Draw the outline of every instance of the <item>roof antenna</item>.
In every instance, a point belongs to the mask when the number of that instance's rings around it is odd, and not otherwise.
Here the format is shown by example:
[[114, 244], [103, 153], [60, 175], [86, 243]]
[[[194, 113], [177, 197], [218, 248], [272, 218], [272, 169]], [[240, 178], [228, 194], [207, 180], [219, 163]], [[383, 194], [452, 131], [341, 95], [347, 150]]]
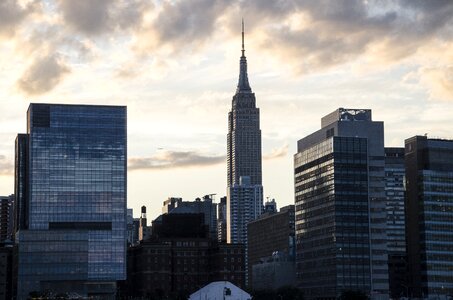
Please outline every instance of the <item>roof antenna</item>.
[[244, 44], [244, 20], [242, 17], [242, 56], [244, 56], [245, 49]]

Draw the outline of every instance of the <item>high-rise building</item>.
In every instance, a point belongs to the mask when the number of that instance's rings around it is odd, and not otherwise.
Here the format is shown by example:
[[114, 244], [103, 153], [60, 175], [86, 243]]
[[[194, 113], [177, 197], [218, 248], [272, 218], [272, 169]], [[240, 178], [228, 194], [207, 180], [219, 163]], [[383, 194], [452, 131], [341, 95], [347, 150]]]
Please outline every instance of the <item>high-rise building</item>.
[[390, 296], [396, 299], [402, 296], [410, 297], [407, 294], [407, 266], [406, 262], [405, 221], [404, 203], [405, 195], [405, 182], [404, 148], [393, 147], [389, 148], [385, 147], [385, 190], [387, 202], [386, 206], [387, 216], [387, 235], [389, 279], [389, 284]]
[[411, 297], [427, 299], [449, 299], [448, 295], [453, 295], [453, 140], [431, 139], [426, 136], [415, 136], [405, 140], [406, 199], [406, 225], [409, 284], [409, 293]]
[[[242, 55], [240, 59], [240, 70], [239, 79], [236, 91], [232, 101], [232, 109], [228, 115], [227, 158], [227, 243], [242, 243], [246, 242], [246, 226], [248, 222], [258, 217], [262, 210], [263, 201], [262, 174], [261, 141], [261, 134], [259, 116], [259, 108], [256, 107], [256, 100], [248, 81], [247, 68], [247, 61], [245, 56], [244, 41], [244, 26], [242, 26]], [[247, 198], [241, 198], [243, 194]], [[246, 187], [241, 185], [246, 183]], [[259, 206], [259, 210], [254, 208]], [[241, 209], [247, 207], [250, 209]]]
[[84, 296], [113, 296], [116, 290], [116, 281], [126, 279], [126, 198], [127, 124], [126, 106], [102, 106], [47, 104], [30, 104], [27, 114], [27, 134], [19, 134], [16, 143], [16, 167], [17, 223], [16, 242], [18, 246], [18, 299], [26, 299], [30, 292], [48, 290], [55, 292], [72, 292]]
[[[295, 274], [295, 225], [294, 204], [280, 208], [280, 212], [275, 211], [265, 212], [257, 219], [248, 223], [247, 254], [248, 272], [247, 274], [249, 286], [254, 289], [263, 288], [263, 286], [255, 286], [255, 283], [262, 282], [262, 278], [254, 275], [254, 266], [267, 261], [269, 257], [280, 258], [285, 261], [285, 274], [292, 270], [294, 273], [279, 279], [275, 273], [273, 277], [275, 281], [272, 286], [267, 286], [267, 288], [272, 288], [276, 289], [284, 285], [289, 285], [294, 284]], [[288, 269], [286, 265], [294, 265]], [[276, 269], [274, 265], [268, 268]], [[276, 203], [273, 202], [276, 208]]]
[[372, 121], [371, 110], [341, 108], [322, 118], [321, 129], [298, 141], [298, 153], [294, 156], [295, 164], [296, 248], [296, 265], [301, 287], [305, 290], [305, 296], [309, 299], [320, 298], [335, 298], [343, 291], [348, 289], [361, 290], [375, 298], [388, 298], [388, 273], [386, 227], [386, 205], [384, 175], [384, 135], [383, 122]]

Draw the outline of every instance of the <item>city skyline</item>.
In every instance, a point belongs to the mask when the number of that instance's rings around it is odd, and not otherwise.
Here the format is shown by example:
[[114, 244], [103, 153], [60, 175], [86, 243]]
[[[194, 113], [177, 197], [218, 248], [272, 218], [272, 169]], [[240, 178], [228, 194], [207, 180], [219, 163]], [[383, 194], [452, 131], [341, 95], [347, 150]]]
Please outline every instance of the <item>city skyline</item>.
[[406, 137], [425, 134], [452, 139], [453, 126], [450, 120], [453, 109], [453, 44], [451, 36], [453, 3], [446, 1], [431, 3], [415, 1], [400, 1], [386, 5], [376, 1], [271, 2], [261, 1], [236, 2], [227, 1], [163, 2], [139, 1], [93, 2], [89, 5], [76, 1], [43, 1], [37, 4], [26, 0], [21, 2], [6, 0], [0, 9], [0, 26], [0, 108], [4, 115], [0, 123], [0, 195], [13, 194], [14, 138], [18, 132], [25, 132], [24, 113], [30, 102], [43, 103], [128, 105], [129, 139], [128, 206], [133, 208], [137, 217], [141, 205], [147, 205], [150, 219], [157, 217], [163, 201], [171, 196], [192, 200], [205, 194], [217, 193], [217, 203], [226, 193], [227, 115], [237, 80], [237, 60], [240, 55], [240, 15], [245, 18], [249, 72], [261, 111], [261, 125], [263, 145], [263, 177], [264, 195], [276, 199], [279, 207], [294, 203], [292, 155], [296, 152], [296, 140], [319, 128], [319, 118], [339, 107], [369, 108], [373, 110], [373, 118], [385, 122], [385, 146], [403, 146]]

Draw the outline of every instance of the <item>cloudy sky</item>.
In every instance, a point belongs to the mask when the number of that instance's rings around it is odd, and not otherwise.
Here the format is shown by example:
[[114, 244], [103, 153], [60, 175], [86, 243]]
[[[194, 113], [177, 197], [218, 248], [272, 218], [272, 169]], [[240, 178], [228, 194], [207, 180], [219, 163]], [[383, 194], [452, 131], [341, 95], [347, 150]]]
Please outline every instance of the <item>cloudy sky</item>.
[[279, 207], [293, 202], [292, 157], [296, 150], [296, 141], [320, 127], [320, 118], [339, 107], [373, 109], [373, 120], [385, 121], [386, 146], [401, 146], [409, 136], [428, 133], [432, 137], [453, 138], [453, 0], [285, 0], [188, 0], [184, 1], [146, 0], [0, 0], [0, 194], [7, 195], [13, 192], [13, 170], [14, 140], [17, 132], [25, 132], [25, 113], [30, 102], [128, 105], [128, 205], [138, 214], [140, 205], [147, 204], [150, 218], [157, 217], [163, 201], [170, 196], [178, 196], [188, 200], [214, 192], [219, 197], [226, 194], [226, 148], [227, 116], [238, 79], [241, 17], [246, 20], [246, 55], [248, 59], [250, 82], [260, 108], [263, 150], [263, 182], [265, 195], [276, 199]]

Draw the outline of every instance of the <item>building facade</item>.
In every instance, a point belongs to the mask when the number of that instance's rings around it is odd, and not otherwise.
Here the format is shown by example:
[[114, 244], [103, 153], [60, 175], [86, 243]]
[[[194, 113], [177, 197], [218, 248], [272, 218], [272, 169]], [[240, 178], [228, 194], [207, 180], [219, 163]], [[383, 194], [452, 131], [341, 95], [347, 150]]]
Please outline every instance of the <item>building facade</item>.
[[384, 137], [383, 122], [371, 121], [371, 110], [341, 108], [322, 118], [320, 130], [298, 141], [298, 152], [295, 157], [296, 250], [296, 266], [301, 286], [309, 299], [320, 297], [335, 298], [344, 290], [349, 289], [361, 290], [375, 298], [388, 298], [388, 269], [386, 223], [386, 205], [384, 175]]
[[407, 294], [407, 268], [405, 224], [405, 212], [404, 208], [405, 194], [405, 176], [404, 153], [404, 148], [393, 147], [389, 148], [385, 147], [385, 189], [387, 202], [386, 206], [387, 216], [388, 261], [389, 275], [389, 288], [391, 297], [396, 298], [404, 296], [409, 297]]
[[[244, 243], [246, 236], [246, 226], [248, 222], [253, 220], [259, 216], [262, 210], [263, 201], [262, 180], [261, 136], [259, 110], [256, 106], [256, 100], [248, 81], [247, 66], [247, 61], [245, 56], [244, 41], [244, 28], [242, 31], [242, 55], [240, 59], [240, 69], [239, 80], [236, 91], [232, 101], [232, 108], [228, 115], [227, 156], [227, 241], [230, 243]], [[247, 211], [241, 208], [250, 207]], [[258, 210], [253, 207], [261, 207]]]
[[406, 223], [407, 249], [409, 273], [409, 292], [412, 297], [432, 299], [444, 299], [449, 295], [453, 295], [453, 140], [430, 139], [425, 136], [415, 136], [405, 140], [406, 199]]
[[[249, 287], [253, 289], [259, 288], [254, 285], [253, 277], [260, 280], [259, 276], [254, 276], [254, 266], [270, 260], [267, 258], [277, 255], [285, 258], [285, 265], [290, 264], [295, 265], [295, 224], [294, 205], [282, 207], [279, 212], [268, 212], [264, 213], [257, 219], [248, 224], [247, 252], [248, 274], [248, 279]], [[286, 269], [289, 271], [294, 271], [294, 274], [288, 274], [291, 278], [295, 277], [295, 267]], [[273, 270], [275, 264], [268, 264]], [[257, 268], [260, 269], [266, 269], [262, 266]], [[282, 258], [279, 264], [284, 263]], [[293, 280], [286, 285], [294, 283]]]
[[82, 295], [92, 295], [113, 296], [116, 290], [116, 281], [126, 279], [126, 168], [127, 158], [126, 107], [116, 106], [63, 105], [57, 104], [30, 104], [27, 114], [27, 135], [19, 134], [16, 143], [16, 167], [17, 223], [16, 242], [18, 246], [18, 299], [24, 299], [33, 291], [51, 290], [57, 292], [72, 292]]
[[161, 297], [179, 295], [187, 296], [198, 289], [211, 282], [221, 280], [229, 281], [241, 287], [245, 286], [245, 246], [241, 244], [219, 244], [216, 239], [210, 238], [208, 228], [204, 223], [203, 213], [171, 214], [162, 215], [153, 222], [153, 233], [151, 238], [128, 250], [128, 269], [127, 294], [131, 296], [150, 297]]
[[8, 196], [0, 196], [0, 243], [7, 241], [14, 241], [14, 200], [15, 198], [13, 194]]
[[227, 207], [226, 205], [227, 201], [227, 197], [225, 196], [220, 199], [220, 203], [218, 204], [217, 219], [217, 232], [218, 230], [217, 240], [222, 243], [225, 243], [227, 240]]

